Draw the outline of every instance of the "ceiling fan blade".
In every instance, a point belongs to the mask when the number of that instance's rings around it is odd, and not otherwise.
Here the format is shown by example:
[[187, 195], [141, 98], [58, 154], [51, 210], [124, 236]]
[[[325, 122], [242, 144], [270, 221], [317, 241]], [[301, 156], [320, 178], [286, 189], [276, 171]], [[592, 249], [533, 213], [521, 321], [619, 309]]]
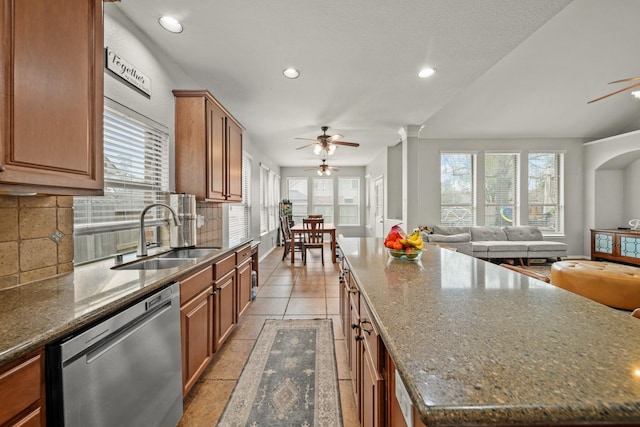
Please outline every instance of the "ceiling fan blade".
[[613, 84], [618, 83], [632, 81], [640, 80], [640, 77], [633, 77], [631, 78], [623, 79], [611, 82], [608, 84]]
[[316, 141], [317, 141], [317, 139], [307, 138], [297, 137], [293, 139], [300, 140]]
[[640, 86], [640, 82], [635, 84], [631, 85], [616, 91], [603, 96], [595, 99], [588, 102], [588, 104], [604, 99], [611, 96], [630, 89], [636, 87]]
[[333, 167], [329, 166], [328, 169], [335, 171], [337, 171], [340, 169], [337, 167]]
[[307, 148], [311, 146], [316, 145], [316, 143], [313, 143], [309, 144], [299, 147], [296, 148], [296, 150], [299, 150]]
[[344, 137], [340, 134], [336, 134], [332, 136], [328, 138], [327, 137], [327, 142], [334, 142]]
[[355, 147], [359, 147], [360, 144], [358, 143], [342, 141], [334, 141], [333, 144], [338, 145], [348, 146]]

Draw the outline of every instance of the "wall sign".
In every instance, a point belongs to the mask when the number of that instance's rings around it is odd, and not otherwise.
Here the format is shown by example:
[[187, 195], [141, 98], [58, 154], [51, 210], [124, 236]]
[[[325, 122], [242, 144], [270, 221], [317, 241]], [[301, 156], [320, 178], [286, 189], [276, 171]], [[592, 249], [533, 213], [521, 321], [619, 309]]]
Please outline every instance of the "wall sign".
[[107, 47], [105, 50], [105, 63], [107, 70], [130, 85], [134, 88], [150, 98], [151, 92], [151, 81], [149, 77], [136, 68], [130, 63], [112, 50]]

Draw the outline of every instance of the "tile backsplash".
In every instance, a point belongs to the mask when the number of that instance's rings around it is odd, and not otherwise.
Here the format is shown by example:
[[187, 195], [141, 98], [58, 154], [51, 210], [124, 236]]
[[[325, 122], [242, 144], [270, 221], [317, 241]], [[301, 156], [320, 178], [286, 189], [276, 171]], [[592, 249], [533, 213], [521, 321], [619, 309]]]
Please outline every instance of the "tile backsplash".
[[32, 197], [0, 196], [0, 289], [66, 272], [73, 271], [73, 196], [44, 196]]
[[[72, 271], [74, 267], [73, 196], [48, 196], [24, 197], [0, 195], [0, 289]], [[205, 246], [222, 246], [222, 204], [197, 202], [197, 213], [203, 217], [202, 226], [197, 229], [198, 244]]]

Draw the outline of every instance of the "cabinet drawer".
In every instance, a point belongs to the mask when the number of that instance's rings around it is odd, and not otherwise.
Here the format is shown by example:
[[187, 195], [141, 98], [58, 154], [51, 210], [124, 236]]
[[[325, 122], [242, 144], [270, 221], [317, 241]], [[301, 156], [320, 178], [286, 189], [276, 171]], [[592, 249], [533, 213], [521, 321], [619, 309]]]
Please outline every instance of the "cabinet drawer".
[[247, 246], [242, 248], [241, 248], [236, 251], [236, 264], [240, 264], [251, 257], [251, 246]]
[[235, 268], [236, 264], [236, 254], [235, 253], [228, 255], [225, 259], [220, 260], [213, 264], [213, 279], [218, 280], [226, 274]]
[[42, 357], [40, 353], [31, 358], [15, 366], [0, 374], [0, 403], [0, 426], [30, 406], [39, 401], [41, 397], [42, 381]]
[[213, 280], [212, 267], [210, 266], [180, 281], [180, 300], [181, 306], [206, 288], [212, 286]]

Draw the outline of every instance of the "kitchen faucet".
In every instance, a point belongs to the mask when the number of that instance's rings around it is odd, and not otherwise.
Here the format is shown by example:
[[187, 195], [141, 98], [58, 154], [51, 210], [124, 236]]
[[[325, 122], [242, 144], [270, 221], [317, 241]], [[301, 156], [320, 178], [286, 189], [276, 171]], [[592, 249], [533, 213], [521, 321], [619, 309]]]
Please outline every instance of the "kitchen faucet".
[[140, 232], [137, 251], [136, 255], [139, 257], [147, 256], [148, 255], [147, 251], [145, 234], [144, 229], [145, 227], [144, 222], [144, 218], [146, 213], [150, 208], [155, 207], [161, 206], [169, 209], [173, 216], [176, 227], [177, 226], [182, 225], [180, 221], [177, 214], [173, 208], [166, 204], [162, 203], [154, 203], [145, 207], [142, 211], [140, 215]]

